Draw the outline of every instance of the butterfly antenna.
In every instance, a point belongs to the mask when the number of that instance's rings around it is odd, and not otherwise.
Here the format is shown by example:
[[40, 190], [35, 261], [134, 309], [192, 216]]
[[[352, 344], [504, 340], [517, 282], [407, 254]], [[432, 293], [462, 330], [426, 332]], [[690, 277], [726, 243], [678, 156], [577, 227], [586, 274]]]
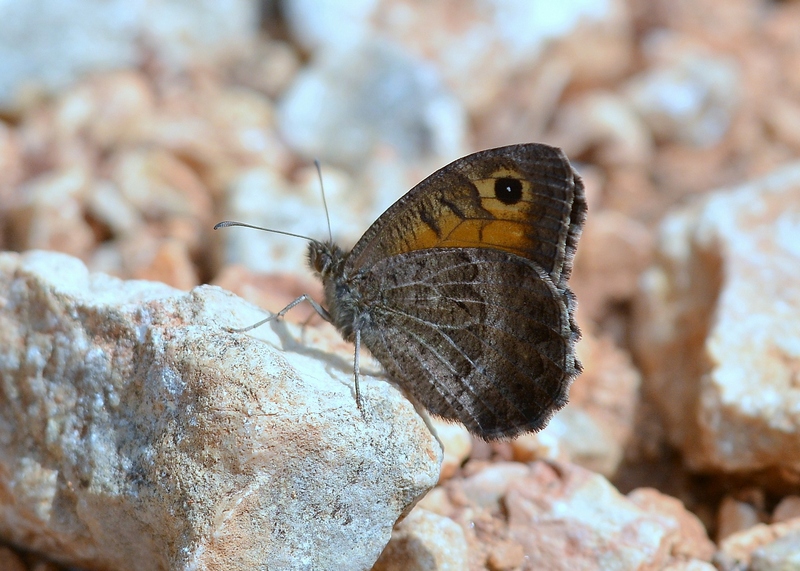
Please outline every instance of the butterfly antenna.
[[319, 160], [315, 158], [314, 162], [318, 175], [322, 197], [323, 204], [325, 212], [326, 218], [329, 234], [329, 242], [333, 243], [331, 225], [328, 207], [324, 190], [323, 180], [321, 170], [321, 166]]
[[222, 221], [214, 226], [214, 230], [227, 227], [239, 226], [263, 231], [267, 232], [280, 234], [288, 236], [300, 238], [311, 242], [320, 243], [313, 238], [295, 233], [262, 227], [235, 221]]

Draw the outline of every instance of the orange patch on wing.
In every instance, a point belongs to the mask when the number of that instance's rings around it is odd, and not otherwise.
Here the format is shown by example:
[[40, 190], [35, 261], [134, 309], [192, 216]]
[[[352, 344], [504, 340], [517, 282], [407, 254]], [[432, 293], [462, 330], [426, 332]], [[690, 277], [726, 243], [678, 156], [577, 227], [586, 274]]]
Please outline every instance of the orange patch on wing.
[[526, 236], [526, 224], [519, 220], [474, 219], [464, 220], [454, 216], [450, 216], [445, 220], [440, 219], [441, 239], [431, 228], [424, 224], [418, 226], [413, 234], [413, 238], [406, 241], [403, 251], [409, 251], [442, 247], [487, 248], [507, 251], [525, 257], [532, 248], [531, 242]]

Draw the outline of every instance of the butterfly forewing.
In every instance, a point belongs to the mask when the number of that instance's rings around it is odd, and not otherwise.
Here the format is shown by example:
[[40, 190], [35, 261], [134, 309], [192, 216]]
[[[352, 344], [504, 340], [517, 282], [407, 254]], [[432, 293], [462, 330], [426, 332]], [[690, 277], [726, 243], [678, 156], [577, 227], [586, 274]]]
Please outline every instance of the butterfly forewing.
[[424, 180], [386, 211], [364, 235], [351, 252], [348, 262], [349, 269], [367, 267], [381, 259], [411, 251], [440, 247], [498, 249], [516, 254], [534, 262], [562, 287], [570, 272], [577, 238], [586, 210], [581, 181], [559, 149], [539, 144], [524, 144], [476, 153], [453, 162]]

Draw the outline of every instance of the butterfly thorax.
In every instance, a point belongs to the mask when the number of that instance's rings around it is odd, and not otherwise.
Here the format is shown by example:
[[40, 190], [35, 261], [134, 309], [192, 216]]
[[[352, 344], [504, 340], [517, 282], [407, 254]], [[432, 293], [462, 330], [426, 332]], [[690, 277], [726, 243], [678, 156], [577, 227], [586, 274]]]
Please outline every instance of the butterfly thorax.
[[351, 281], [346, 274], [345, 269], [348, 253], [332, 242], [310, 242], [309, 247], [308, 258], [309, 266], [319, 277], [323, 284], [326, 308], [330, 316], [331, 323], [338, 329], [346, 340], [353, 342], [355, 329], [360, 328], [360, 322], [367, 317], [367, 306], [362, 302], [360, 292], [352, 287]]

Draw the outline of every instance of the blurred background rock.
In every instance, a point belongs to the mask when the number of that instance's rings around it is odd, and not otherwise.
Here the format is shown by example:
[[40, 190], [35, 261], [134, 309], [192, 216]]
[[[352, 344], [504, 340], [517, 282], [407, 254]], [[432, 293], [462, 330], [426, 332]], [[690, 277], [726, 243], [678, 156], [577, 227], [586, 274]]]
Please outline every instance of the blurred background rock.
[[[700, 519], [713, 539], [732, 536], [758, 524], [792, 520], [800, 484], [800, 280], [800, 177], [800, 2], [758, 0], [623, 0], [546, 2], [539, 0], [201, 1], [36, 0], [0, 3], [0, 248], [7, 250], [49, 249], [77, 256], [92, 269], [127, 278], [155, 279], [183, 289], [214, 282], [274, 311], [303, 292], [320, 292], [306, 267], [303, 240], [241, 230], [211, 231], [215, 221], [233, 219], [319, 238], [328, 236], [313, 159], [320, 159], [334, 238], [349, 247], [385, 208], [430, 172], [473, 150], [534, 140], [561, 146], [585, 178], [590, 210], [573, 278], [585, 340], [579, 349], [587, 370], [573, 388], [572, 403], [544, 432], [512, 443], [464, 445], [464, 434], [455, 434], [443, 478], [470, 475], [486, 462], [542, 459], [575, 462], [604, 475], [623, 493], [646, 485], [681, 499]], [[515, 568], [514, 551], [475, 550], [468, 535], [474, 565]]]

